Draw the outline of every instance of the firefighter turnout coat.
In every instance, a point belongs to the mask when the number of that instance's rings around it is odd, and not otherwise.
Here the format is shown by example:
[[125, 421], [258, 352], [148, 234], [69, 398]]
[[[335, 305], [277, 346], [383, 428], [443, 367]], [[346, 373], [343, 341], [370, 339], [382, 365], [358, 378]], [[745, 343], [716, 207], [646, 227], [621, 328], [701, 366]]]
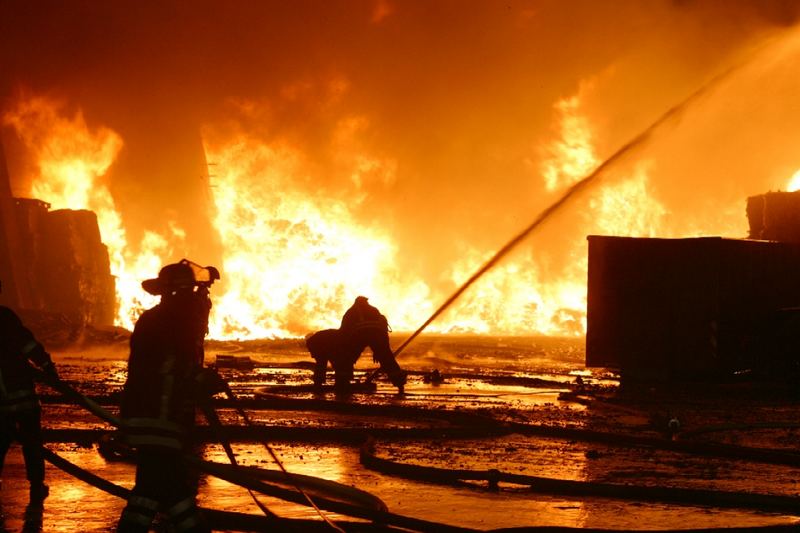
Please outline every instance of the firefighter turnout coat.
[[50, 355], [27, 328], [23, 325], [19, 317], [8, 307], [0, 306], [0, 415], [11, 415], [22, 414], [26, 412], [38, 411], [40, 407], [34, 384], [31, 362], [46, 372], [55, 372]]
[[194, 423], [203, 359], [203, 346], [208, 310], [196, 295], [190, 294], [163, 298], [161, 303], [143, 313], [138, 320], [130, 339], [130, 355], [128, 365], [128, 377], [124, 388], [120, 411], [128, 444], [140, 450], [183, 451], [187, 448], [189, 435]]

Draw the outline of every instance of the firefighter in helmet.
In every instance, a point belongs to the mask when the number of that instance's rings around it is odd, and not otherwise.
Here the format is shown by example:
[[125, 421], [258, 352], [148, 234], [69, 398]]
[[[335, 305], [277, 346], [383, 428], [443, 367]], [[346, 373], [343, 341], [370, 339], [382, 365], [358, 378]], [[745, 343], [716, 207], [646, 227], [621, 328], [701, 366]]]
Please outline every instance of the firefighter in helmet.
[[26, 469], [26, 475], [30, 485], [30, 502], [35, 504], [43, 501], [49, 493], [48, 486], [44, 483], [45, 469], [42, 451], [41, 418], [41, 409], [34, 385], [32, 364], [51, 378], [57, 379], [57, 373], [50, 355], [25, 326], [15, 312], [4, 306], [0, 306], [0, 471], [10, 445], [15, 439], [21, 443]]
[[364, 296], [358, 296], [352, 305], [343, 316], [339, 330], [341, 336], [343, 359], [348, 362], [341, 370], [336, 369], [337, 375], [336, 379], [338, 387], [341, 373], [342, 384], [349, 383], [353, 373], [353, 366], [365, 348], [369, 347], [373, 354], [373, 360], [380, 364], [380, 369], [387, 374], [392, 384], [398, 388], [399, 392], [403, 393], [406, 380], [406, 374], [399, 366], [390, 347], [388, 322], [385, 316], [375, 307], [368, 303], [368, 298]]
[[135, 486], [121, 515], [118, 527], [119, 532], [147, 532], [157, 512], [163, 512], [177, 532], [210, 532], [199, 514], [196, 505], [196, 481], [182, 456], [191, 450], [191, 432], [194, 426], [196, 406], [208, 392], [204, 387], [203, 347], [211, 304], [207, 289], [220, 275], [215, 267], [202, 267], [185, 259], [180, 262], [162, 267], [157, 278], [144, 281], [141, 286], [148, 292], [162, 297], [160, 303], [141, 314], [131, 335], [127, 380], [124, 387], [120, 411], [126, 440], [136, 451], [137, 464]]

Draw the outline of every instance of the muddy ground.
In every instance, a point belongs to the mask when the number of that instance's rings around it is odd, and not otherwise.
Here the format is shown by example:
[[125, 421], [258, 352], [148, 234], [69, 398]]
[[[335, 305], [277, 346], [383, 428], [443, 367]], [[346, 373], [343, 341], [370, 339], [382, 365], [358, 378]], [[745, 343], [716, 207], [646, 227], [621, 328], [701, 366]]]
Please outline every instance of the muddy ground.
[[[309, 361], [297, 343], [265, 345], [216, 345], [208, 349], [210, 364], [216, 352], [248, 357], [256, 363], [252, 368], [219, 369], [246, 406], [246, 414], [264, 431], [256, 438], [245, 429], [241, 416], [228, 402], [217, 403], [223, 422], [241, 429], [232, 445], [241, 464], [276, 469], [259, 439], [267, 439], [289, 471], [323, 478], [363, 489], [383, 500], [391, 512], [432, 522], [483, 530], [528, 526], [553, 526], [634, 530], [743, 527], [796, 524], [799, 513], [800, 456], [796, 456], [800, 400], [781, 384], [744, 382], [709, 385], [653, 386], [620, 389], [613, 373], [585, 371], [578, 345], [520, 347], [511, 342], [420, 345], [404, 364], [412, 371], [403, 397], [386, 381], [378, 381], [377, 391], [344, 398], [311, 392]], [[52, 493], [42, 509], [27, 509], [27, 490], [20, 450], [15, 445], [7, 458], [0, 497], [4, 531], [112, 531], [124, 501], [75, 479], [48, 464], [47, 474]], [[132, 487], [134, 466], [126, 462], [109, 460], [98, 453], [98, 436], [113, 428], [43, 386], [44, 421], [50, 449], [83, 468], [124, 487]], [[374, 456], [400, 464], [474, 471], [494, 469], [507, 473], [579, 482], [588, 487], [633, 486], [633, 493], [622, 496], [579, 495], [502, 482], [495, 488], [484, 480], [444, 484], [435, 479], [411, 479], [365, 467], [359, 460], [359, 445], [371, 435], [374, 439]], [[62, 378], [114, 412], [116, 397], [125, 378], [124, 346], [55, 354]], [[256, 514], [260, 512], [244, 489], [210, 476], [201, 478], [199, 501], [203, 507]], [[692, 501], [693, 497], [647, 496], [645, 487], [694, 489], [711, 492], [747, 493], [738, 504], [707, 505]], [[261, 501], [274, 513], [287, 518], [320, 519], [312, 508], [264, 496]], [[211, 435], [201, 451], [205, 459], [227, 462], [222, 448]], [[430, 369], [439, 368], [445, 380], [439, 384], [428, 382]], [[778, 502], [748, 498], [747, 494], [785, 497]], [[358, 366], [362, 372], [372, 367], [366, 354]], [[351, 519], [327, 512], [333, 521]]]

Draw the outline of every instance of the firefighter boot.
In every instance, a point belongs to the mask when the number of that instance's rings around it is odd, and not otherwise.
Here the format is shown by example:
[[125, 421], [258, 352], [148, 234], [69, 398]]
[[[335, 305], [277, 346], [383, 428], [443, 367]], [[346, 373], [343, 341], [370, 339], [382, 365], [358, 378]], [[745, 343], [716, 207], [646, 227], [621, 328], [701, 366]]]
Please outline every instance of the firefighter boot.
[[49, 488], [47, 484], [42, 483], [39, 483], [31, 485], [29, 493], [29, 503], [39, 503], [43, 501], [48, 497], [49, 493]]
[[407, 380], [407, 373], [401, 369], [397, 369], [397, 370], [390, 372], [388, 376], [392, 384], [398, 388], [398, 394], [404, 394], [404, 386]]

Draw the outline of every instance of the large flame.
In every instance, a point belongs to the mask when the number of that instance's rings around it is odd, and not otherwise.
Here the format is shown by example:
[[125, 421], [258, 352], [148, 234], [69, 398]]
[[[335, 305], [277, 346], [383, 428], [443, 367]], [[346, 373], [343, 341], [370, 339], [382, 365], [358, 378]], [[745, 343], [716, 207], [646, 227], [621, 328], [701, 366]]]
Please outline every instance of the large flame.
[[545, 146], [545, 158], [542, 167], [542, 172], [547, 190], [552, 192], [573, 184], [592, 172], [598, 163], [594, 145], [593, 134], [588, 120], [580, 111], [583, 95], [591, 89], [592, 83], [584, 83], [577, 94], [557, 101], [554, 105], [554, 109], [558, 112], [557, 135], [553, 141]]
[[61, 104], [48, 98], [31, 96], [21, 98], [18, 104], [5, 115], [4, 122], [14, 127], [22, 141], [34, 156], [39, 172], [31, 177], [26, 195], [47, 201], [53, 209], [89, 209], [96, 213], [102, 241], [108, 248], [111, 272], [116, 278], [117, 309], [115, 324], [130, 329], [143, 308], [153, 304], [155, 299], [142, 291], [140, 282], [159, 270], [164, 258], [172, 251], [168, 240], [152, 232], [146, 232], [137, 250], [129, 245], [123, 221], [104, 177], [124, 143], [117, 133], [106, 127], [90, 128], [80, 111], [66, 117]]
[[[210, 329], [213, 338], [255, 338], [302, 335], [314, 329], [334, 326], [355, 295], [365, 294], [383, 310], [396, 330], [413, 330], [448, 295], [442, 291], [459, 286], [493, 253], [462, 242], [461, 259], [444, 271], [447, 284], [437, 290], [423, 280], [397, 268], [398, 245], [388, 230], [360, 223], [351, 210], [365, 200], [361, 191], [364, 180], [377, 179], [390, 183], [394, 179], [395, 163], [369, 154], [354, 140], [365, 127], [365, 119], [349, 117], [341, 122], [330, 141], [356, 192], [349, 201], [308, 187], [321, 179], [306, 155], [286, 141], [266, 142], [240, 129], [226, 137], [209, 126], [204, 147], [212, 169], [213, 224], [221, 238], [226, 292], [216, 296]], [[185, 232], [173, 224], [169, 235], [147, 230], [136, 248], [127, 243], [125, 227], [103, 177], [123, 144], [118, 134], [105, 127], [90, 129], [80, 112], [66, 118], [56, 102], [36, 97], [25, 99], [5, 117], [36, 157], [39, 173], [31, 180], [30, 195], [51, 202], [54, 208], [91, 209], [97, 213], [103, 242], [108, 246], [113, 274], [117, 277], [118, 325], [131, 329], [140, 311], [155, 301], [141, 290], [141, 280], [153, 276], [181, 247]], [[665, 210], [647, 194], [647, 164], [640, 164], [632, 176], [604, 187], [591, 201], [584, 229], [570, 246], [576, 260], [560, 272], [550, 272], [533, 251], [517, 255], [497, 266], [460, 299], [446, 315], [430, 327], [431, 331], [517, 334], [532, 333], [579, 335], [585, 332], [586, 266], [584, 234], [589, 231], [614, 234], [653, 235]], [[581, 114], [582, 97], [592, 86], [584, 84], [579, 93], [556, 102], [558, 136], [549, 143], [542, 173], [546, 188], [556, 194], [579, 179], [598, 165], [589, 119]]]
[[[648, 162], [637, 165], [629, 175], [619, 177], [595, 191], [583, 216], [581, 230], [569, 234], [574, 240], [567, 244], [567, 255], [573, 259], [558, 272], [547, 271], [546, 256], [539, 249], [517, 255], [497, 266], [475, 285], [449, 313], [453, 320], [452, 329], [477, 332], [512, 333], [535, 332], [554, 335], [580, 335], [585, 333], [586, 279], [588, 268], [584, 235], [591, 233], [634, 236], [653, 236], [659, 233], [666, 210], [648, 189]], [[589, 174], [600, 164], [593, 142], [594, 135], [589, 119], [581, 112], [583, 99], [594, 84], [586, 83], [581, 86], [577, 94], [561, 99], [554, 104], [558, 134], [545, 148], [542, 171], [545, 189], [557, 194]], [[482, 252], [466, 245], [465, 258], [453, 267], [451, 277], [455, 284], [462, 283], [488, 259], [490, 252]]]
[[[389, 316], [395, 328], [412, 328], [420, 313], [428, 311], [431, 306], [427, 299], [428, 288], [421, 281], [403, 285], [396, 264], [397, 247], [389, 235], [381, 229], [361, 226], [353, 219], [347, 203], [338, 199], [301, 191], [301, 183], [315, 182], [301, 154], [286, 144], [268, 145], [254, 138], [242, 134], [226, 141], [207, 144], [206, 151], [215, 173], [213, 195], [216, 211], [214, 221], [224, 248], [223, 270], [229, 289], [216, 301], [210, 329], [213, 336], [247, 338], [304, 334], [313, 329], [338, 326], [338, 319], [355, 296], [365, 293]], [[378, 164], [365, 156], [353, 157], [352, 179], [357, 182], [363, 172]]]
[[786, 189], [788, 192], [792, 192], [800, 190], [800, 168], [789, 178]]
[[[364, 185], [372, 181], [390, 185], [396, 180], [397, 162], [371, 153], [359, 143], [359, 136], [370, 127], [366, 118], [349, 116], [339, 121], [329, 140], [335, 163], [351, 187], [347, 195], [318, 187], [327, 177], [311, 155], [289, 140], [267, 140], [241, 126], [233, 129], [206, 125], [203, 144], [210, 167], [213, 212], [209, 214], [222, 246], [223, 292], [217, 290], [210, 329], [213, 338], [250, 338], [298, 336], [318, 328], [335, 327], [342, 313], [356, 295], [365, 294], [388, 316], [395, 330], [413, 331], [427, 316], [490, 257], [495, 250], [477, 246], [465, 237], [457, 260], [441, 269], [440, 279], [427, 279], [400, 268], [401, 246], [390, 229], [358, 216], [358, 207], [370, 201]], [[650, 183], [657, 161], [639, 157], [629, 165], [622, 166], [600, 183], [572, 219], [560, 252], [567, 260], [554, 267], [547, 252], [533, 244], [505, 259], [465, 293], [441, 318], [430, 326], [430, 331], [520, 334], [582, 335], [585, 331], [587, 265], [585, 235], [676, 236], [704, 234], [702, 215], [680, 225], [665, 225], [667, 210]], [[68, 116], [63, 106], [43, 97], [26, 97], [4, 117], [36, 159], [38, 173], [29, 180], [28, 195], [50, 202], [54, 208], [91, 209], [97, 213], [103, 242], [108, 246], [119, 304], [116, 324], [131, 329], [140, 311], [155, 301], [139, 285], [184, 248], [185, 232], [173, 223], [165, 234], [148, 229], [136, 247], [127, 241], [125, 225], [106, 182], [106, 174], [124, 142], [116, 132], [104, 127], [90, 127], [80, 112]], [[551, 200], [600, 165], [592, 122], [583, 106], [592, 93], [594, 83], [586, 82], [574, 93], [553, 104], [555, 135], [543, 145], [540, 171], [535, 178]], [[739, 206], [716, 210], [725, 220], [742, 218]], [[785, 181], [787, 190], [798, 190], [800, 170]]]
[[[309, 3], [308, 9], [228, 9], [130, 10], [110, 6], [103, 17], [88, 17], [74, 7], [12, 16], [14, 29], [0, 37], [12, 53], [2, 55], [5, 123], [13, 126], [29, 153], [9, 150], [16, 192], [51, 202], [54, 207], [89, 208], [97, 213], [117, 281], [120, 325], [130, 328], [138, 311], [152, 303], [139, 284], [166, 263], [185, 257], [221, 267], [223, 279], [212, 291], [216, 303], [211, 327], [213, 337], [300, 335], [315, 328], [335, 326], [342, 311], [361, 292], [382, 309], [396, 330], [414, 330], [519, 230], [621, 147], [626, 153], [468, 290], [430, 326], [431, 330], [506, 333], [580, 334], [584, 331], [587, 234], [678, 237], [701, 235], [745, 236], [744, 198], [770, 190], [798, 187], [796, 151], [791, 143], [799, 120], [797, 63], [800, 56], [800, 10], [786, 2], [628, 2], [611, 11], [601, 2], [571, 7], [561, 2], [483, 2], [464, 10], [455, 5], [373, 0], [343, 16], [333, 3]], [[12, 87], [37, 86], [84, 106], [86, 116], [27, 93], [14, 103]], [[63, 33], [48, 30], [67, 15], [82, 21], [80, 38], [66, 42]], [[681, 111], [651, 130], [646, 126], [677, 104]], [[126, 27], [148, 31], [108, 32], [122, 20]], [[242, 102], [242, 110], [230, 114], [229, 102]], [[184, 31], [174, 31], [177, 16]]]

